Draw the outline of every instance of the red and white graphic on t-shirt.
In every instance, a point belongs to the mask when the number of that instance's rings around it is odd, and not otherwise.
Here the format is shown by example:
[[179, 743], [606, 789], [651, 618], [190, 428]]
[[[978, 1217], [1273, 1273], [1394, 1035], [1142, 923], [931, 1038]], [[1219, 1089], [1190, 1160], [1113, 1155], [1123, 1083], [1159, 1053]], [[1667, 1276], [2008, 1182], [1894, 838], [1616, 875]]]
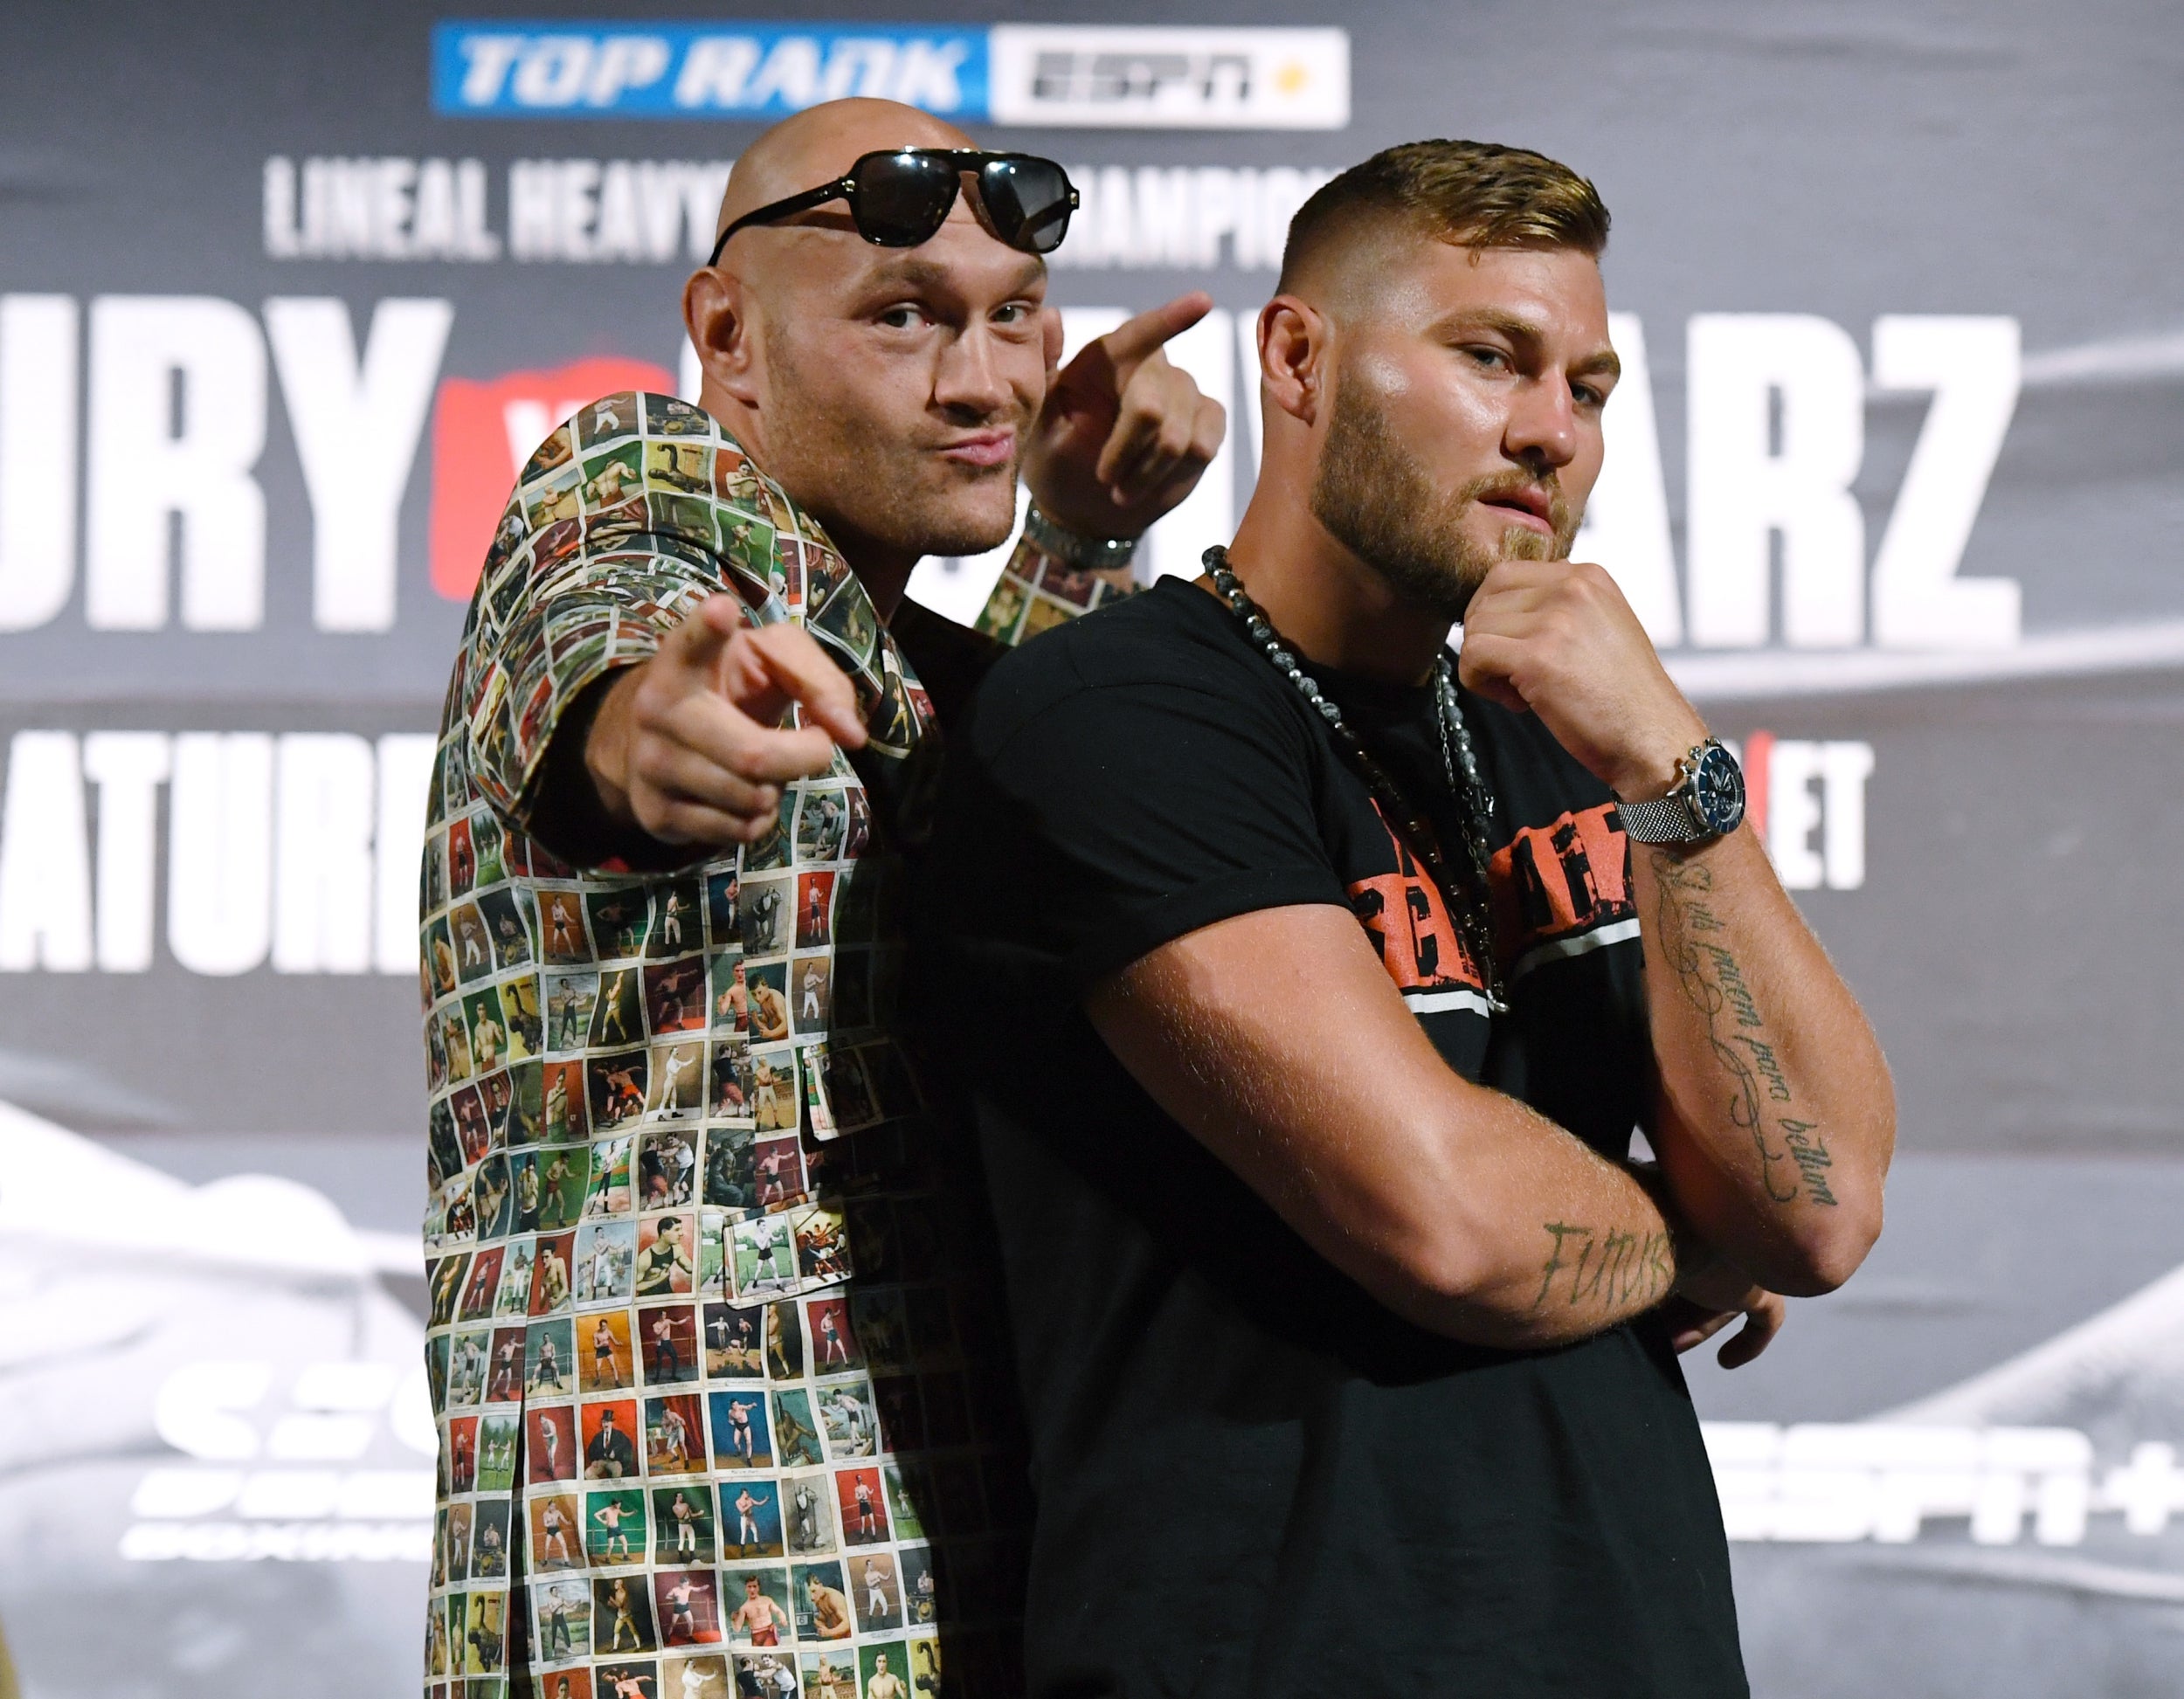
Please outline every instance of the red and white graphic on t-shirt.
[[1513, 977], [1549, 957], [1574, 954], [1639, 936], [1637, 914], [1630, 882], [1628, 841], [1612, 802], [1567, 813], [1544, 825], [1521, 827], [1489, 862], [1496, 908], [1496, 935]]
[[1395, 855], [1397, 871], [1354, 881], [1346, 892], [1354, 911], [1380, 951], [1385, 969], [1404, 993], [1462, 989], [1482, 991], [1485, 979], [1469, 957], [1433, 876], [1383, 817]]

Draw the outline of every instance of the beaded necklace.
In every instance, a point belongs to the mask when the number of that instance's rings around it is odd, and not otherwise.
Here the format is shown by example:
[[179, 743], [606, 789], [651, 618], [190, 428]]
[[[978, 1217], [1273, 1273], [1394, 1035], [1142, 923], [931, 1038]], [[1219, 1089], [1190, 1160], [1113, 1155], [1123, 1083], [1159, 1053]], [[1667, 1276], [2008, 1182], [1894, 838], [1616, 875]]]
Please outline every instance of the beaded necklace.
[[1426, 864], [1453, 913], [1467, 950], [1487, 979], [1486, 998], [1491, 1013], [1508, 1013], [1504, 990], [1492, 950], [1488, 869], [1490, 860], [1487, 832], [1495, 804], [1482, 775], [1457, 696], [1452, 664], [1445, 648], [1437, 660], [1434, 675], [1436, 718], [1444, 770], [1450, 789], [1461, 800], [1469, 863], [1469, 877], [1459, 878], [1442, 854], [1438, 834], [1348, 724], [1338, 706], [1323, 694], [1229, 567], [1225, 549], [1216, 544], [1201, 557], [1220, 597], [1277, 671], [1286, 677], [1327, 725], [1335, 740], [1413, 853]]

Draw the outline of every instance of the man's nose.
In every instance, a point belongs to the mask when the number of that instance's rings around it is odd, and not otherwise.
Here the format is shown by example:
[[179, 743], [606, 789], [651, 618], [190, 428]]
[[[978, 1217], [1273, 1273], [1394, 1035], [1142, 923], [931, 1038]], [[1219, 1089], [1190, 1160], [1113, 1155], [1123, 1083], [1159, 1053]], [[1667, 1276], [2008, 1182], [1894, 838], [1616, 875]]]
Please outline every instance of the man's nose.
[[1552, 471], [1570, 463], [1578, 451], [1579, 433], [1575, 398], [1565, 379], [1558, 371], [1531, 377], [1520, 385], [1505, 428], [1504, 448], [1511, 459]]
[[985, 327], [976, 324], [951, 340], [941, 354], [934, 387], [934, 400], [942, 407], [985, 418], [1007, 408], [1013, 397], [998, 341]]

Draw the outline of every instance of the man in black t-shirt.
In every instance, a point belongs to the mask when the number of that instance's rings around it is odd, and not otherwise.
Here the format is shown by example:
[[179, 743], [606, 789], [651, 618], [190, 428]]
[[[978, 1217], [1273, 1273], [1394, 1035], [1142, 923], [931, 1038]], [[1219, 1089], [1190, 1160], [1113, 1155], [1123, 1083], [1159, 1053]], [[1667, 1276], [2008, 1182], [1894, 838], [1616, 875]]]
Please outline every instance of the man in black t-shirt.
[[[1741, 784], [1603, 570], [1566, 558], [1602, 456], [1600, 415], [1616, 374], [1599, 268], [1607, 218], [1589, 183], [1538, 155], [1463, 142], [1395, 148], [1323, 187], [1292, 224], [1281, 290], [1259, 321], [1265, 437], [1258, 486], [1234, 544], [1196, 584], [1177, 581], [1044, 636], [996, 666], [953, 741], [921, 904], [923, 1006], [980, 1132], [1033, 1436], [1038, 1511], [1026, 1633], [1033, 1693], [1271, 1696], [1346, 1686], [1462, 1696], [1733, 1696], [1745, 1690], [1719, 1506], [1675, 1354], [1743, 1315], [1724, 1363], [1756, 1356], [1794, 1295], [1838, 1286], [1877, 1235], [1894, 1114], [1885, 1066], [1863, 1016], [1741, 825]], [[1629, 1160], [1641, 1127], [1659, 1166]]]

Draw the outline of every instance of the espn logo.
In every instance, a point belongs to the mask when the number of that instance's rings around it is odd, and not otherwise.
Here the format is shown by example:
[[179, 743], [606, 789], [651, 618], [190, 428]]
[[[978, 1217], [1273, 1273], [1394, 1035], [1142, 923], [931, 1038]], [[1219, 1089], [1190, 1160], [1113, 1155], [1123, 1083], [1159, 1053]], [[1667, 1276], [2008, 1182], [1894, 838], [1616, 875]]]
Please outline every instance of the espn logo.
[[1027, 126], [1234, 129], [1340, 129], [1350, 119], [1349, 38], [1343, 30], [1004, 25], [991, 31], [989, 86], [994, 121]]

